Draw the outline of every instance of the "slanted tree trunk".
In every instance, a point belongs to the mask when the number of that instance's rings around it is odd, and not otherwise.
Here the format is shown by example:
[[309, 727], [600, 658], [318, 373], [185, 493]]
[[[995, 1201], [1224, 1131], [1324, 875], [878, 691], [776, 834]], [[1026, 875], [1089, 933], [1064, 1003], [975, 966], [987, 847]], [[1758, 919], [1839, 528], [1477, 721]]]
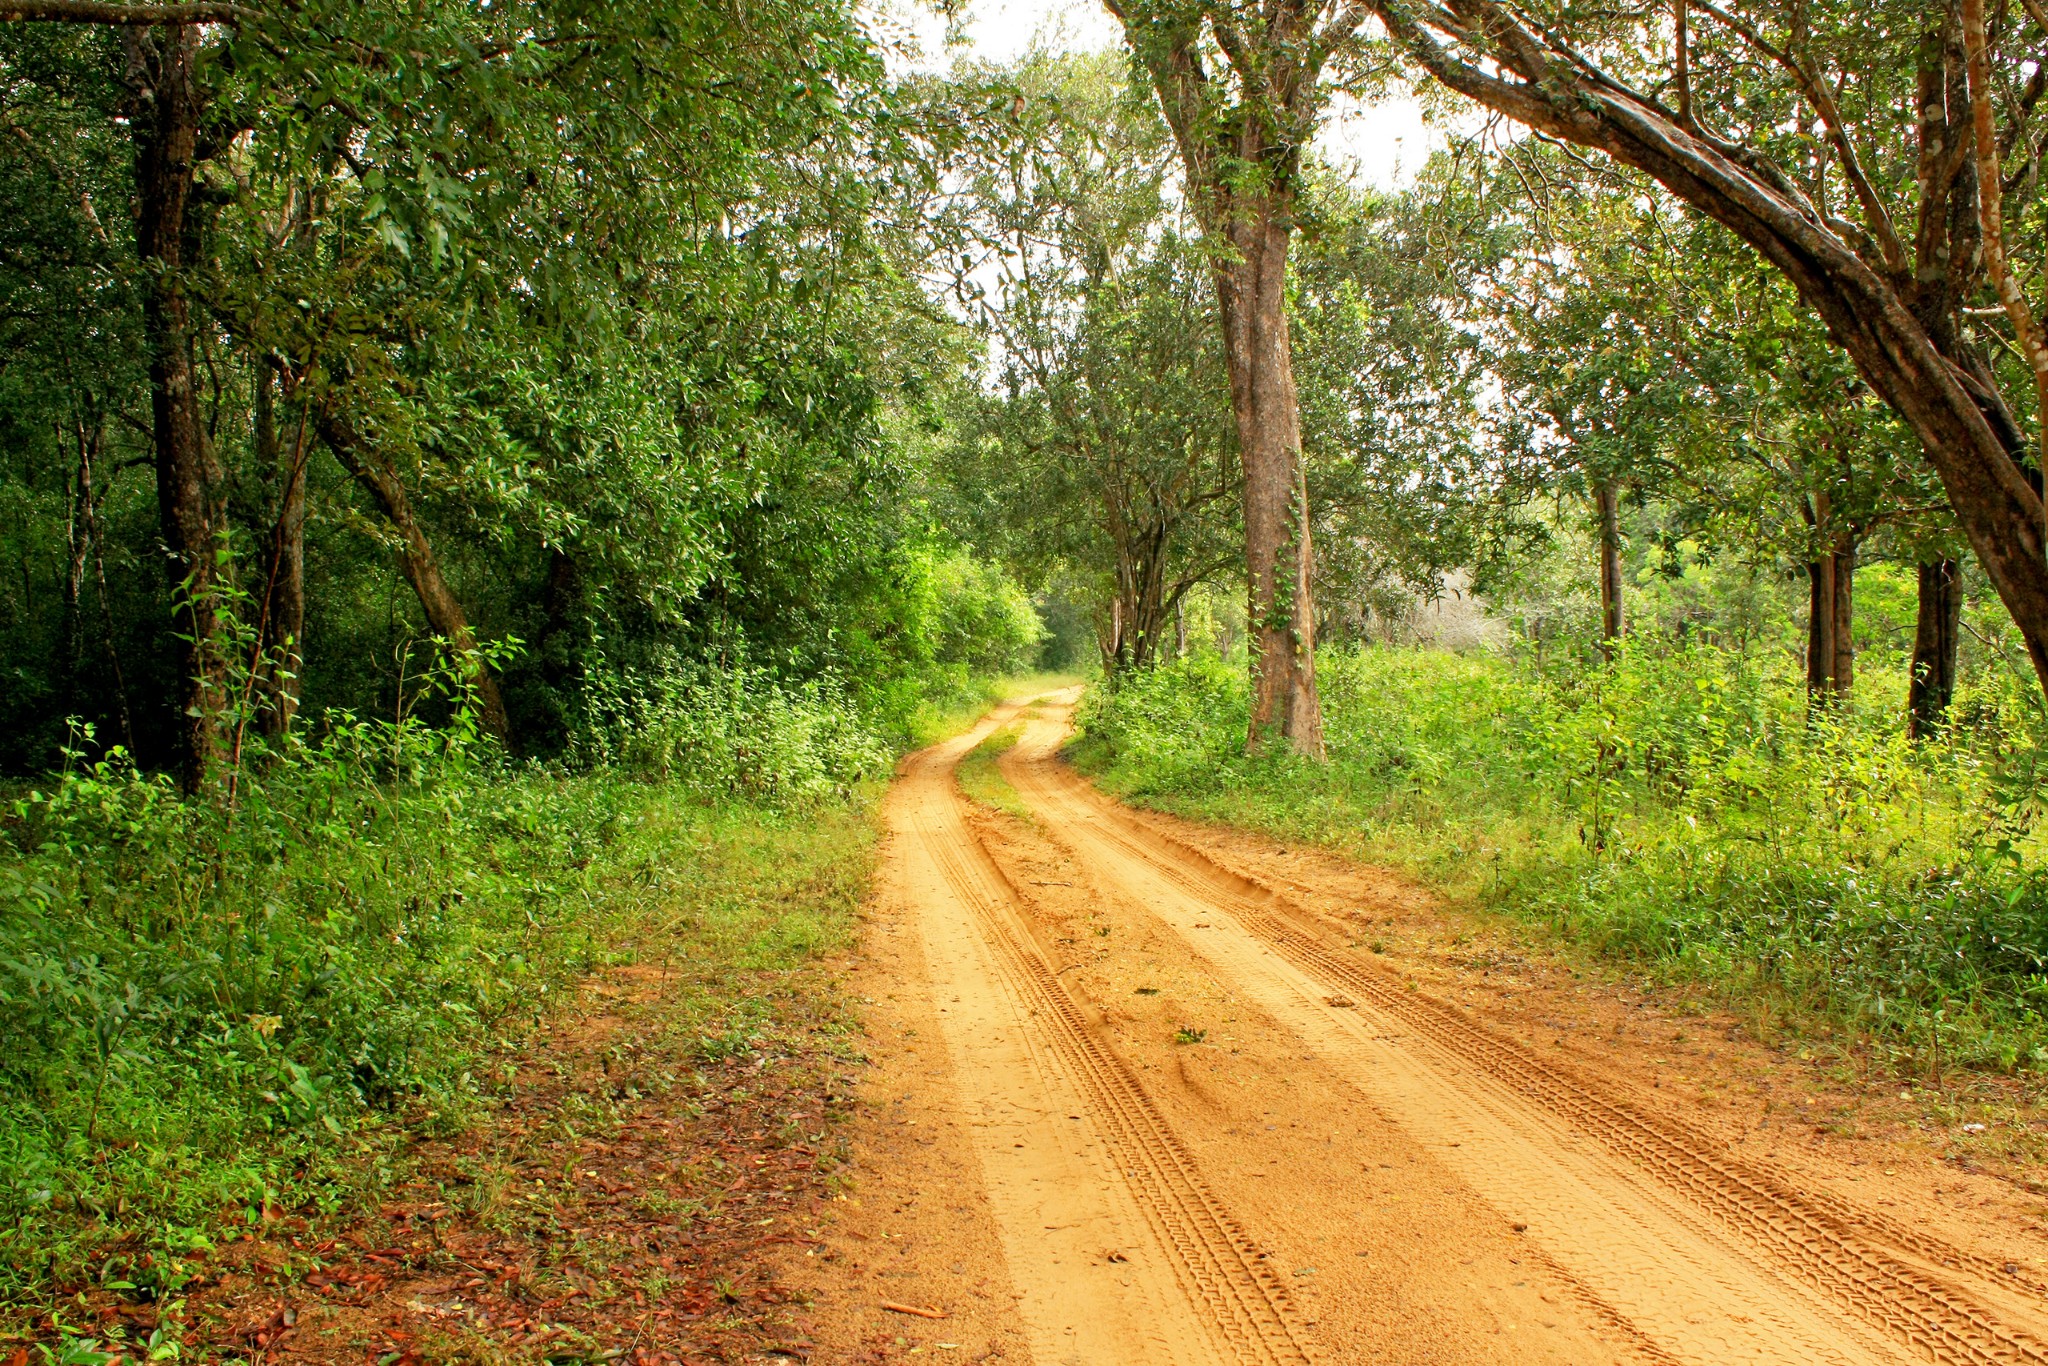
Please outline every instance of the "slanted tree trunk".
[[1918, 608], [1909, 687], [1909, 735], [1915, 739], [1931, 737], [1944, 727], [1955, 690], [1962, 600], [1960, 562], [1944, 557], [1918, 565]]
[[477, 642], [463, 609], [444, 579], [430, 543], [415, 514], [398, 472], [346, 414], [322, 405], [317, 416], [320, 435], [349, 474], [370, 494], [399, 538], [401, 563], [432, 629], [473, 666], [469, 677], [476, 693], [481, 727], [503, 743], [510, 740], [507, 714], [497, 684], [476, 653]]
[[201, 419], [195, 376], [193, 323], [184, 281], [202, 102], [194, 71], [198, 48], [198, 26], [184, 23], [123, 32], [129, 67], [137, 192], [137, 246], [143, 272], [143, 318], [147, 346], [160, 529], [178, 602], [176, 640], [181, 781], [191, 793], [205, 785], [219, 750], [219, 719], [225, 701], [226, 661], [220, 638], [216, 534], [221, 514], [220, 475]]
[[1622, 581], [1618, 525], [1617, 490], [1612, 480], [1601, 480], [1595, 485], [1596, 503], [1599, 521], [1599, 568], [1603, 653], [1611, 660], [1615, 644], [1623, 635]]
[[275, 399], [278, 366], [267, 358], [258, 365], [255, 388], [255, 426], [259, 461], [276, 490], [276, 514], [263, 546], [264, 593], [259, 605], [259, 682], [264, 694], [259, 721], [264, 732], [274, 737], [288, 734], [302, 698], [303, 640], [305, 613], [304, 576], [304, 533], [306, 517], [306, 442], [303, 424], [288, 449], [280, 438], [276, 422]]
[[1300, 754], [1323, 756], [1323, 725], [1315, 679], [1312, 556], [1298, 405], [1285, 304], [1286, 268], [1292, 228], [1290, 198], [1276, 192], [1254, 201], [1242, 201], [1225, 228], [1237, 259], [1220, 264], [1216, 273], [1228, 371], [1243, 470], [1243, 510], [1248, 578], [1247, 626], [1252, 640], [1252, 693], [1247, 750], [1255, 753], [1280, 738]]

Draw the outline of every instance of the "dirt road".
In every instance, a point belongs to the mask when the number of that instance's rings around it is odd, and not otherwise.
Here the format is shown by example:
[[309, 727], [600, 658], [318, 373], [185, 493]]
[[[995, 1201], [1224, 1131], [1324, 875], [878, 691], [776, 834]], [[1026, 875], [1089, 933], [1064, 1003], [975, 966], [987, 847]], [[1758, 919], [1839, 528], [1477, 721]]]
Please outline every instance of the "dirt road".
[[[1801, 1137], [1801, 1123], [1740, 1090], [1739, 1048], [1706, 1080], [1669, 1072], [1613, 998], [1569, 1002], [1570, 1021], [1515, 1009], [1519, 980], [1484, 961], [1422, 973], [1384, 942], [1418, 914], [1413, 895], [1368, 873], [1136, 813], [1105, 800], [1057, 759], [1073, 697], [1060, 694], [995, 712], [973, 731], [910, 760], [891, 799], [889, 844], [870, 952], [878, 1072], [855, 1196], [794, 1277], [810, 1301], [816, 1360], [885, 1360], [909, 1353], [1060, 1364], [1298, 1362], [2048, 1363], [2048, 1253], [2035, 1212], [1908, 1153], [1883, 1169]], [[1026, 729], [1001, 768], [1033, 815], [1028, 823], [973, 806], [952, 781], [958, 758], [1022, 712]]]

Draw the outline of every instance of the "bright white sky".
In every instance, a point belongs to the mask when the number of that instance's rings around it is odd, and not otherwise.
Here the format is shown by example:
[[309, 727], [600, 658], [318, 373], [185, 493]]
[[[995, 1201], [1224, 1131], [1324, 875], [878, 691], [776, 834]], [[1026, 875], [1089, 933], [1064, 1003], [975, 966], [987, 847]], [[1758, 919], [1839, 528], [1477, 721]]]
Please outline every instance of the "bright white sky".
[[[1098, 0], [965, 0], [961, 27], [968, 44], [961, 52], [1004, 64], [1022, 56], [1035, 45], [1057, 52], [1095, 51], [1116, 46], [1122, 40], [1118, 23]], [[1331, 111], [1317, 140], [1317, 149], [1334, 164], [1350, 164], [1361, 182], [1382, 189], [1395, 189], [1408, 183], [1443, 139], [1442, 134], [1426, 125], [1419, 104], [1405, 96], [1395, 96], [1366, 107], [1347, 100]], [[879, 0], [868, 8], [885, 43], [913, 43], [921, 55], [907, 64], [940, 71], [950, 64], [944, 19], [918, 0]]]

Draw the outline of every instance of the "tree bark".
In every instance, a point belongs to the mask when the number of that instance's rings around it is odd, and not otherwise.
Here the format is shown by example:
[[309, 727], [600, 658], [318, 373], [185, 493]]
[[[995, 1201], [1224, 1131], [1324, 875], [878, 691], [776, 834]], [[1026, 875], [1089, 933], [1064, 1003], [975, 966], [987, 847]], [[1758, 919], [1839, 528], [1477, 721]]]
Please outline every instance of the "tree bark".
[[267, 357], [257, 367], [255, 390], [255, 422], [259, 461], [277, 489], [276, 514], [264, 544], [265, 590], [259, 608], [262, 627], [258, 634], [260, 683], [264, 694], [260, 722], [263, 732], [274, 737], [288, 734], [302, 698], [303, 638], [305, 619], [304, 570], [304, 533], [306, 517], [306, 441], [303, 426], [287, 451], [277, 431], [275, 404], [278, 366]]
[[1238, 259], [1219, 264], [1216, 274], [1228, 372], [1243, 471], [1243, 510], [1248, 578], [1247, 624], [1252, 641], [1252, 698], [1246, 751], [1257, 753], [1279, 738], [1300, 755], [1324, 757], [1323, 725], [1315, 679], [1311, 544], [1297, 392], [1291, 364], [1291, 342], [1285, 307], [1286, 266], [1292, 229], [1291, 204], [1283, 194], [1243, 201], [1225, 227]]
[[1831, 556], [1824, 556], [1805, 565], [1809, 580], [1809, 617], [1806, 656], [1806, 682], [1810, 706], [1825, 705], [1832, 692], [1832, 674], [1834, 662], [1834, 562]]
[[176, 668], [180, 683], [178, 728], [182, 785], [188, 793], [203, 788], [219, 752], [219, 717], [225, 701], [226, 661], [219, 635], [216, 532], [220, 522], [220, 475], [202, 423], [195, 377], [193, 325], [183, 279], [203, 99], [196, 82], [197, 27], [183, 23], [147, 33], [124, 34], [134, 98], [131, 102], [138, 198], [137, 245], [144, 276], [143, 314], [148, 353], [160, 529], [177, 598]]
[[1825, 707], [1847, 699], [1853, 687], [1854, 667], [1853, 618], [1853, 584], [1857, 551], [1853, 539], [1843, 537], [1832, 550], [1806, 565], [1809, 581], [1809, 620], [1807, 658], [1807, 683], [1810, 705]]
[[1918, 609], [1909, 685], [1909, 737], [1916, 739], [1932, 737], [1944, 726], [1955, 691], [1962, 599], [1960, 562], [1944, 557], [1918, 565]]
[[1599, 566], [1603, 653], [1611, 660], [1615, 644], [1623, 635], [1622, 579], [1618, 527], [1618, 493], [1612, 480], [1601, 480], [1595, 485], [1596, 503], [1599, 521]]
[[324, 405], [317, 414], [320, 435], [349, 474], [371, 495], [400, 540], [400, 561], [432, 629], [471, 664], [470, 680], [476, 695], [480, 726], [501, 742], [510, 743], [509, 721], [497, 683], [477, 654], [477, 642], [462, 606], [445, 581], [429, 541], [414, 512], [396, 469], [366, 438], [349, 416]]
[[[1285, 279], [1301, 153], [1314, 134], [1322, 66], [1353, 37], [1370, 12], [1365, 4], [1337, 6], [1317, 28], [1326, 7], [1301, 0], [1269, 0], [1247, 24], [1235, 6], [1105, 0], [1123, 26], [1131, 50], [1146, 70], [1185, 166], [1187, 190], [1206, 242], [1216, 250], [1214, 272], [1242, 467], [1252, 688], [1246, 751], [1259, 752], [1279, 739], [1303, 756], [1325, 758], [1323, 724], [1314, 671], [1314, 620], [1307, 490], [1285, 302]], [[1205, 28], [1239, 85], [1235, 94], [1209, 71], [1202, 46]]]
[[[1450, 0], [1443, 18], [1412, 9], [1406, 0], [1368, 0], [1402, 48], [1451, 88], [1550, 136], [1600, 150], [1652, 176], [1681, 199], [1727, 227], [1783, 272], [1873, 388], [1913, 430], [1941, 480], [1964, 534], [2023, 636], [2039, 682], [2048, 691], [2048, 561], [2040, 498], [1999, 433], [2013, 425], [2002, 399], [1960, 351], [1960, 342], [1918, 314], [1904, 292], [1918, 293], [1911, 262], [1872, 266], [1755, 154], [1684, 126], [1660, 105], [1536, 34], [1493, 0]], [[1439, 32], [1455, 42], [1483, 42], [1499, 73], [1457, 56], [1438, 39]]]

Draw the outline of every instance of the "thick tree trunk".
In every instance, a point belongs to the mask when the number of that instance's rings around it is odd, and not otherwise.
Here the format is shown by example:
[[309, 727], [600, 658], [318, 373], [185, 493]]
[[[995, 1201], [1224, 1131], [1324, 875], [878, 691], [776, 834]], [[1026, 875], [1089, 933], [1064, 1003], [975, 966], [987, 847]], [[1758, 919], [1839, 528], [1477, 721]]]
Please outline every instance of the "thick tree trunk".
[[1834, 664], [1834, 560], [1830, 557], [1823, 557], [1806, 564], [1809, 581], [1809, 617], [1806, 656], [1806, 682], [1810, 705], [1824, 705], [1832, 695], [1832, 675]]
[[280, 736], [289, 732], [302, 696], [303, 638], [305, 615], [304, 574], [304, 533], [306, 517], [305, 442], [303, 426], [288, 451], [281, 442], [276, 424], [275, 401], [276, 366], [266, 359], [257, 369], [255, 415], [259, 459], [277, 490], [276, 514], [264, 547], [265, 593], [259, 605], [262, 627], [259, 633], [261, 683], [264, 699], [259, 718], [265, 734]]
[[1931, 737], [1944, 726], [1955, 689], [1962, 599], [1960, 562], [1945, 557], [1918, 566], [1918, 609], [1909, 687], [1909, 735], [1916, 739]]
[[1323, 725], [1314, 672], [1314, 617], [1311, 584], [1312, 556], [1298, 405], [1285, 304], [1286, 267], [1292, 229], [1291, 204], [1276, 193], [1256, 201], [1246, 200], [1225, 227], [1238, 259], [1220, 264], [1216, 273], [1228, 371], [1243, 470], [1243, 508], [1248, 576], [1248, 627], [1252, 649], [1252, 696], [1247, 751], [1258, 752], [1280, 737], [1298, 754], [1324, 757]]
[[502, 742], [510, 742], [508, 717], [497, 684], [476, 654], [477, 642], [463, 609], [444, 579], [424, 529], [420, 526], [396, 469], [368, 443], [347, 415], [323, 407], [318, 416], [319, 433], [346, 470], [372, 496], [401, 541], [401, 563], [432, 629], [473, 665], [471, 676], [482, 728]]
[[1612, 658], [1614, 645], [1623, 635], [1622, 581], [1618, 525], [1617, 491], [1612, 480], [1600, 480], [1595, 488], [1599, 525], [1599, 563], [1603, 653]]
[[132, 114], [138, 199], [137, 244], [144, 275], [143, 314], [148, 350], [160, 528], [178, 601], [176, 640], [181, 778], [188, 793], [205, 784], [219, 749], [218, 721], [225, 701], [226, 665], [218, 630], [217, 547], [220, 478], [202, 423], [195, 377], [193, 325], [183, 279], [202, 105], [195, 75], [199, 33], [195, 25], [180, 24], [124, 35], [136, 92]]

